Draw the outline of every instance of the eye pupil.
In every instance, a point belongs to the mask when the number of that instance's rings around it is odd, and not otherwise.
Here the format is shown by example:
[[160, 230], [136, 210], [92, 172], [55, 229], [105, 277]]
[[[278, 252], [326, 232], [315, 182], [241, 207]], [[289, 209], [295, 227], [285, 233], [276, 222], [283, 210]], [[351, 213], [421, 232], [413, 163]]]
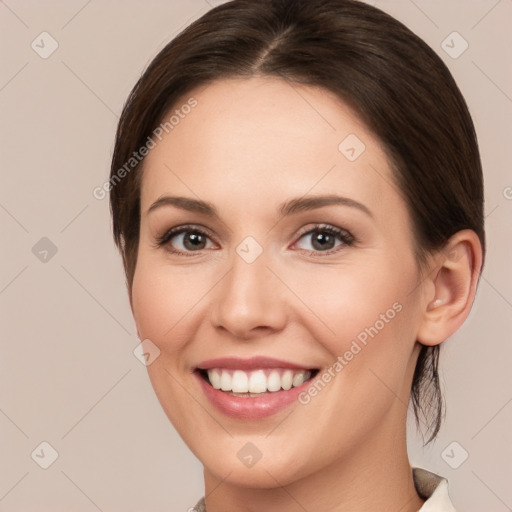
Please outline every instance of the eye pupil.
[[194, 250], [203, 249], [206, 241], [205, 238], [202, 234], [195, 232], [189, 232], [184, 236], [183, 245], [188, 249]]
[[312, 243], [313, 247], [317, 250], [330, 249], [334, 247], [335, 238], [331, 235], [321, 231], [317, 231], [313, 239]]

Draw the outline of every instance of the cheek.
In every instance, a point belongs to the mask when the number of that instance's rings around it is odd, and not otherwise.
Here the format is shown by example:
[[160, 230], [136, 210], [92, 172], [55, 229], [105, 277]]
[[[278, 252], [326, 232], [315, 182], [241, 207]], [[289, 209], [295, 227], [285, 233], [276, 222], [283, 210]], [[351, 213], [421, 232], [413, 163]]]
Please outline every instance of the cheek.
[[[416, 283], [416, 271], [413, 259], [405, 259], [399, 267], [392, 259], [380, 261], [379, 265], [355, 265], [345, 268], [315, 269], [295, 290], [315, 315], [303, 314], [302, 320], [309, 318], [307, 325], [316, 343], [321, 344], [330, 356], [327, 369], [323, 374], [327, 386], [338, 396], [344, 396], [344, 404], [333, 402], [323, 408], [325, 413], [336, 421], [343, 415], [357, 413], [365, 424], [370, 425], [391, 406], [395, 396], [390, 389], [401, 396], [403, 401], [407, 404], [409, 391], [408, 374], [411, 369], [411, 357], [415, 344], [414, 330], [417, 323], [417, 315], [413, 290]], [[361, 408], [361, 404], [374, 403], [370, 409]]]
[[208, 292], [203, 280], [182, 268], [171, 269], [169, 265], [162, 264], [142, 256], [138, 263], [133, 282], [132, 295], [134, 317], [141, 340], [150, 339], [159, 349], [161, 354], [146, 368], [157, 397], [168, 417], [182, 435], [191, 429], [194, 422], [190, 391], [186, 390], [183, 382], [189, 371], [190, 361], [186, 358], [185, 349], [196, 329], [194, 312], [201, 304], [201, 299]]
[[179, 335], [187, 321], [189, 315], [207, 291], [206, 284], [201, 285], [201, 281], [191, 272], [183, 267], [171, 270], [168, 265], [147, 261], [143, 258], [138, 263], [134, 277], [132, 295], [134, 317], [141, 339], [150, 338], [161, 350], [170, 351], [178, 350], [181, 344]]
[[390, 262], [383, 261], [378, 265], [351, 265], [336, 267], [319, 266], [301, 274], [301, 279], [293, 278], [292, 271], [286, 276], [287, 282], [295, 281], [294, 291], [311, 312], [307, 315], [312, 319], [309, 323], [311, 329], [315, 329], [315, 336], [335, 358], [350, 348], [351, 342], [356, 339], [363, 343], [378, 336], [380, 340], [397, 338], [399, 332], [404, 334], [403, 338], [409, 338], [403, 329], [404, 319], [412, 312], [407, 306], [411, 299], [410, 292], [414, 285], [414, 272], [407, 264], [402, 265], [397, 272], [397, 266]]

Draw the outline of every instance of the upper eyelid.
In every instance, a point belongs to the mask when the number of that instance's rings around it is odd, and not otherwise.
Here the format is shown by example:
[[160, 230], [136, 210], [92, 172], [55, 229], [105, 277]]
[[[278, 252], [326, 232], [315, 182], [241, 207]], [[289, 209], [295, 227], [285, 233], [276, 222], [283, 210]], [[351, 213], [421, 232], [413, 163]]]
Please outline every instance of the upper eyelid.
[[175, 235], [180, 234], [184, 232], [191, 231], [199, 231], [215, 239], [215, 235], [213, 235], [211, 230], [199, 224], [182, 224], [184, 225], [179, 225], [168, 229], [164, 231], [160, 238], [164, 237], [170, 234]]
[[341, 234], [345, 234], [352, 236], [350, 232], [347, 229], [340, 227], [327, 223], [313, 223], [312, 222], [313, 226], [301, 228], [296, 236], [302, 236], [310, 233], [316, 231], [321, 231], [322, 229], [329, 230], [331, 229]]

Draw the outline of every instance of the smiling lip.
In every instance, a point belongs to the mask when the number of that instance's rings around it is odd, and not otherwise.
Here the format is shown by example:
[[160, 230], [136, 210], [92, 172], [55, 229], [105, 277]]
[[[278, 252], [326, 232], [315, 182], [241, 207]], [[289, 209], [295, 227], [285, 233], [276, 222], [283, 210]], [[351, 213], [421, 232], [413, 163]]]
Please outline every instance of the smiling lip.
[[280, 368], [299, 369], [307, 370], [312, 367], [304, 366], [273, 358], [261, 356], [256, 356], [249, 359], [230, 357], [212, 359], [204, 361], [198, 364], [196, 368], [199, 369], [221, 368], [246, 370]]
[[294, 387], [288, 390], [261, 393], [259, 397], [234, 396], [228, 393], [214, 388], [203, 376], [202, 370], [220, 368], [236, 370], [277, 369], [281, 368], [301, 370], [310, 370], [311, 367], [272, 358], [259, 356], [248, 359], [232, 358], [220, 358], [204, 361], [196, 366], [194, 373], [202, 390], [213, 406], [226, 415], [236, 419], [255, 420], [264, 418], [277, 413], [298, 400], [298, 395], [311, 384], [311, 380], [306, 381], [302, 385]]

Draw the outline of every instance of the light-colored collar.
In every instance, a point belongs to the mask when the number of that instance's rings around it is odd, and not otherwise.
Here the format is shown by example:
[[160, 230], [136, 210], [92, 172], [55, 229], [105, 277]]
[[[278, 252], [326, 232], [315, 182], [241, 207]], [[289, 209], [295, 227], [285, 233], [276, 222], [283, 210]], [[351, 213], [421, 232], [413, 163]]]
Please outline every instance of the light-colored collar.
[[[419, 495], [426, 501], [418, 512], [456, 512], [450, 499], [448, 491], [448, 483], [446, 479], [427, 470], [419, 467], [413, 467], [413, 476], [414, 484]], [[206, 512], [204, 496], [190, 512]]]
[[419, 495], [426, 500], [424, 504], [418, 512], [456, 512], [448, 493], [448, 480], [423, 468], [413, 467], [413, 478], [416, 489]]

